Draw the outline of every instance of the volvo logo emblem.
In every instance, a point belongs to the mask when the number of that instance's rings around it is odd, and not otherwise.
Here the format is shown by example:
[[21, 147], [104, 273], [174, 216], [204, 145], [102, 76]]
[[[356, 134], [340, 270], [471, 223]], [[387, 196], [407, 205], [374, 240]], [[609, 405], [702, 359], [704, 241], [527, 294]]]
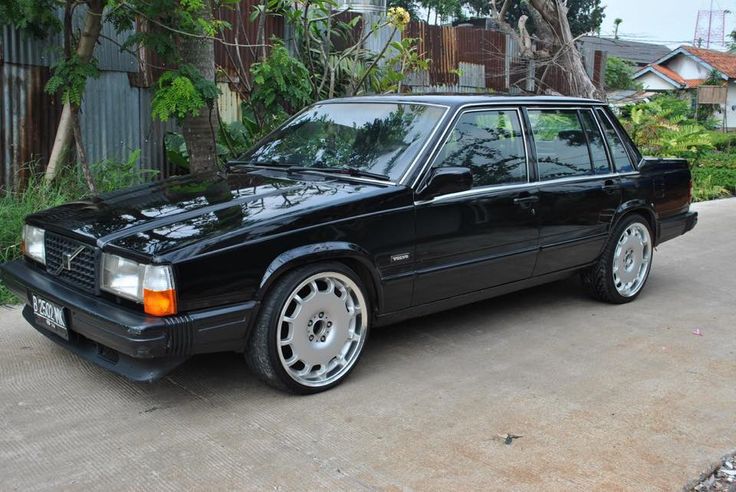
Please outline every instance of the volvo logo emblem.
[[64, 270], [71, 271], [71, 263], [85, 248], [84, 246], [80, 246], [71, 253], [66, 253], [62, 254], [61, 262], [59, 266], [55, 271], [51, 272], [54, 275], [58, 275]]

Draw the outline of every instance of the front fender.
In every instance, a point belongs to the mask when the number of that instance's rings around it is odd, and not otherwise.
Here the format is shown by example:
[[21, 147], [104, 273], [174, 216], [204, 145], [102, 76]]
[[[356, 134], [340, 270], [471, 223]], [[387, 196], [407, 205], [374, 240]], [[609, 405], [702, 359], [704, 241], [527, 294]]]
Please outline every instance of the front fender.
[[[303, 265], [317, 261], [334, 260], [352, 260], [360, 263], [365, 273], [370, 274], [371, 287], [375, 289], [377, 301], [380, 304], [381, 283], [377, 270], [368, 252], [356, 244], [345, 242], [336, 241], [318, 243], [301, 246], [284, 252], [277, 256], [268, 266], [260, 282], [258, 296], [260, 300], [277, 279], [286, 272]], [[355, 272], [360, 274], [364, 272]]]

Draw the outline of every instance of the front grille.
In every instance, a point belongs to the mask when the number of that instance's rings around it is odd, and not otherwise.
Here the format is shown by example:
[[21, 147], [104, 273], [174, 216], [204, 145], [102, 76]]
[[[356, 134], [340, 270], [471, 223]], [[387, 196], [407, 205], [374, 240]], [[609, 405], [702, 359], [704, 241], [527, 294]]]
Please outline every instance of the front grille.
[[[63, 281], [76, 286], [88, 292], [96, 293], [96, 274], [97, 264], [95, 248], [76, 241], [47, 231], [45, 235], [46, 263], [47, 272]], [[66, 266], [64, 263], [64, 255], [73, 255], [80, 247], [82, 248]]]

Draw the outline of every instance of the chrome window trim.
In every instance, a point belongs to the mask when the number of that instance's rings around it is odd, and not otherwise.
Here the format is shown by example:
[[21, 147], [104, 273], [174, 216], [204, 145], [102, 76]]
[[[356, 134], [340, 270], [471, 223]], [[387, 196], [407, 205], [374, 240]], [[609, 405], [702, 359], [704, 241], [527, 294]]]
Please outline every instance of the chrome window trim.
[[420, 200], [413, 202], [416, 205], [439, 202], [455, 198], [484, 194], [491, 195], [496, 192], [502, 192], [511, 189], [520, 189], [539, 186], [537, 182], [528, 182], [505, 185], [491, 185], [458, 192], [451, 193], [435, 197], [429, 200]]
[[542, 187], [549, 184], [562, 184], [572, 182], [578, 182], [599, 179], [608, 179], [631, 175], [638, 175], [638, 172], [634, 172], [618, 173], [612, 172], [607, 174], [589, 175], [575, 176], [562, 178], [558, 178], [551, 180], [541, 181], [535, 182], [538, 186]]
[[[474, 103], [459, 107], [453, 116], [454, 124], [447, 126], [432, 150], [424, 166], [420, 171], [411, 186], [413, 189], [417, 186], [426, 172], [427, 168], [431, 169], [438, 156], [439, 151], [446, 143], [452, 130], [455, 129], [459, 120], [464, 114], [471, 113], [491, 111], [514, 111], [517, 115], [521, 130], [521, 137], [524, 145], [526, 172], [526, 182], [522, 183], [514, 183], [514, 185], [530, 183], [530, 158], [526, 134], [525, 122], [521, 111], [521, 107], [506, 106], [500, 105], [496, 106], [485, 103]], [[501, 184], [476, 188], [479, 189], [484, 189], [502, 187], [506, 185]], [[467, 110], [465, 108], [472, 108]]]
[[522, 183], [507, 185], [494, 185], [441, 195], [428, 200], [420, 200], [413, 203], [417, 205], [431, 203], [447, 200], [452, 198], [505, 191], [512, 189], [520, 189], [530, 187], [534, 187], [541, 188], [547, 185], [562, 184], [573, 182], [581, 182], [599, 179], [607, 179], [630, 176], [639, 175], [638, 171], [621, 173], [613, 173], [594, 175], [577, 176], [544, 181], [530, 181], [526, 183]]

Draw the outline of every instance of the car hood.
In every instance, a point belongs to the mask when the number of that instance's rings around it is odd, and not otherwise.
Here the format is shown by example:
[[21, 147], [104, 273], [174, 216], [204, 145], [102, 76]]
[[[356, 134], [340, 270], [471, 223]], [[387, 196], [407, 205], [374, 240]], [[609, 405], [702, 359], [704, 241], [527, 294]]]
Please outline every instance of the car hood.
[[385, 207], [400, 187], [388, 186], [304, 174], [299, 178], [286, 177], [284, 172], [263, 170], [242, 173], [177, 177], [108, 194], [97, 198], [70, 203], [34, 214], [27, 218], [28, 223], [113, 250], [125, 250], [136, 256], [157, 256], [185, 249], [206, 252], [270, 234], [348, 217], [353, 214], [370, 212], [370, 208], [356, 202], [368, 202]]

